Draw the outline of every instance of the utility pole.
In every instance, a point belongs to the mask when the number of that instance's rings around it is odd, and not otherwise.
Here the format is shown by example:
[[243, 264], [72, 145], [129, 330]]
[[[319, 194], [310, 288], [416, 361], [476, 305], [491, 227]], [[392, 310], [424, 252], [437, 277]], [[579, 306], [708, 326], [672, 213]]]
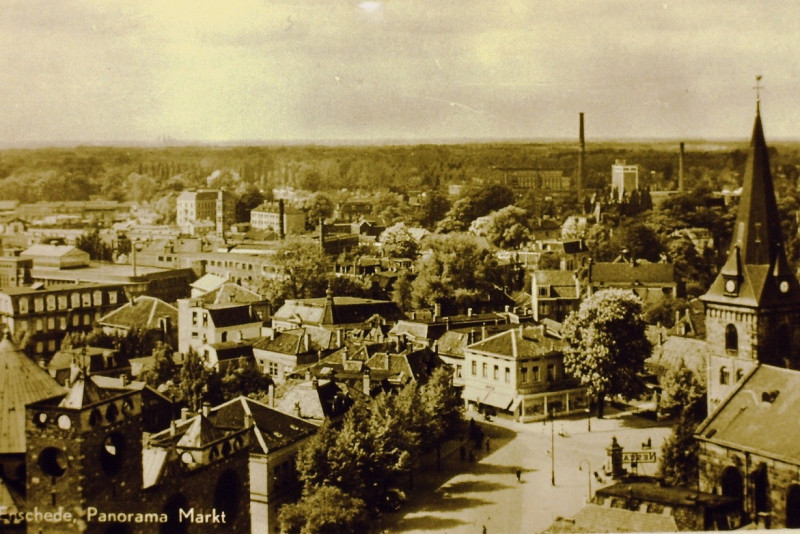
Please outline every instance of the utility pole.
[[555, 460], [554, 437], [554, 410], [551, 410], [550, 414], [551, 422], [551, 485], [555, 487]]

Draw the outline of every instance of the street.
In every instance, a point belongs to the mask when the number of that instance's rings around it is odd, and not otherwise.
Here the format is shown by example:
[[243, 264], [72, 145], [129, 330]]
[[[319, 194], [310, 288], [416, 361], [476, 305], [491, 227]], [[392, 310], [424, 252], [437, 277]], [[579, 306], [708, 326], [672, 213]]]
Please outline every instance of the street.
[[[659, 451], [661, 444], [670, 431], [669, 427], [634, 415], [616, 412], [612, 409], [602, 421], [592, 417], [590, 433], [585, 419], [555, 420], [552, 435], [555, 447], [555, 469], [551, 470], [551, 422], [522, 424], [498, 419], [485, 423], [478, 414], [466, 414], [479, 422], [490, 442], [490, 451], [475, 449], [476, 463], [461, 460], [457, 449], [443, 458], [441, 470], [429, 469], [416, 475], [414, 489], [408, 491], [409, 500], [399, 512], [385, 515], [374, 526], [377, 532], [408, 533], [422, 532], [473, 533], [502, 534], [540, 532], [549, 526], [557, 516], [569, 517], [583, 506], [591, 489], [611, 484], [610, 478], [604, 475], [602, 467], [606, 460], [606, 449], [614, 436], [626, 451], [640, 451], [649, 439], [653, 450]], [[656, 474], [657, 463], [639, 465], [638, 474]], [[519, 468], [521, 475], [518, 483], [516, 473]], [[595, 477], [594, 472], [599, 474], [602, 484]], [[555, 487], [550, 483], [554, 473]]]

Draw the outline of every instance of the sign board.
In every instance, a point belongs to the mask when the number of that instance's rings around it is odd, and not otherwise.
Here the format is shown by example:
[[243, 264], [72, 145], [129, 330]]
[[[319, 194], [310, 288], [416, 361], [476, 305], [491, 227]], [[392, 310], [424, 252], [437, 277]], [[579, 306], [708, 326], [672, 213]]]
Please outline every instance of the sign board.
[[656, 463], [656, 451], [631, 451], [629, 452], [623, 452], [622, 459], [623, 463]]

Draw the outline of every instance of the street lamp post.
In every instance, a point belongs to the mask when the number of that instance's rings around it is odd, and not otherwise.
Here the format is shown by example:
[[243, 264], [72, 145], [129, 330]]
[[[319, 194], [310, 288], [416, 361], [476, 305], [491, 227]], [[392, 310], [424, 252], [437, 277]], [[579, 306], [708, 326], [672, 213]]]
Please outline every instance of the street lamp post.
[[554, 438], [554, 418], [555, 412], [552, 408], [550, 412], [551, 424], [551, 485], [555, 487], [555, 461]]
[[583, 470], [583, 465], [585, 462], [586, 466], [587, 480], [588, 486], [588, 490], [587, 503], [591, 501], [592, 494], [591, 487], [591, 468], [589, 460], [583, 458], [579, 463], [579, 470]]

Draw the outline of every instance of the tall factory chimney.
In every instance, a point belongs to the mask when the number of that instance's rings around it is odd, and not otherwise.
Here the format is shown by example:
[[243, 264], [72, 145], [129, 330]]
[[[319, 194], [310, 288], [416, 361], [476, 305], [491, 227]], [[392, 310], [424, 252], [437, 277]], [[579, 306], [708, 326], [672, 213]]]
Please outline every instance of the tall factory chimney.
[[678, 183], [678, 191], [683, 192], [684, 190], [684, 142], [681, 142], [680, 145], [679, 160]]
[[585, 178], [585, 148], [584, 125], [584, 112], [579, 112], [579, 145], [578, 174], [576, 188], [579, 201], [580, 201]]
[[279, 199], [278, 203], [279, 219], [278, 223], [279, 231], [279, 238], [284, 241], [286, 233], [285, 210], [285, 205], [283, 199]]

